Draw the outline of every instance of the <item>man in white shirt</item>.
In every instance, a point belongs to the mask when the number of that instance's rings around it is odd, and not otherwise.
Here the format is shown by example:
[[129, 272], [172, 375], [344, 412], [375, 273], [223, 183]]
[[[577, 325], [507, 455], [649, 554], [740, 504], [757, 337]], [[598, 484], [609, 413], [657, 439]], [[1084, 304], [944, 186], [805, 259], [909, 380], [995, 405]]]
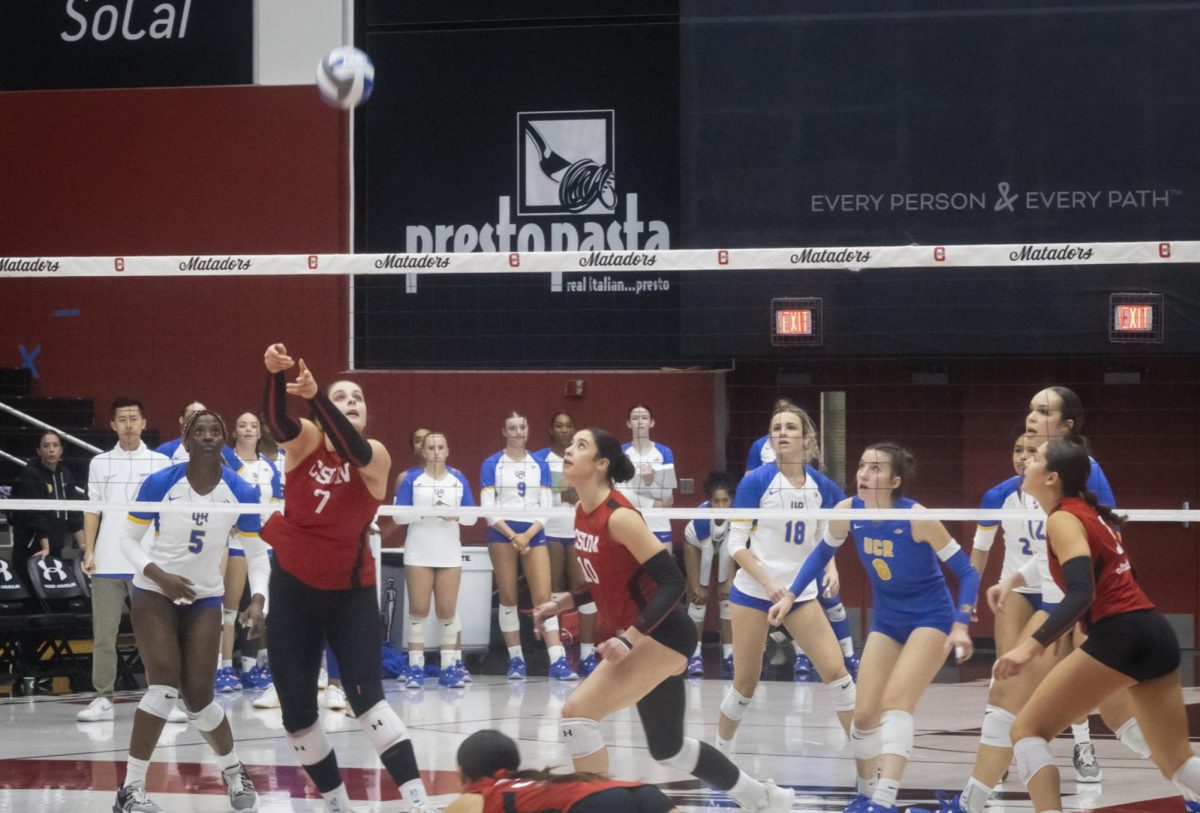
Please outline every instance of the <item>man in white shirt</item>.
[[[85, 723], [113, 719], [112, 697], [117, 674], [117, 637], [126, 599], [129, 595], [133, 569], [120, 548], [120, 531], [127, 512], [115, 511], [110, 514], [84, 513], [84, 548], [83, 569], [92, 579], [93, 635], [93, 682], [96, 696], [90, 705], [78, 713], [77, 718]], [[142, 441], [141, 435], [146, 425], [142, 404], [135, 399], [122, 397], [113, 401], [110, 426], [117, 433], [118, 443], [112, 450], [97, 455], [90, 463], [88, 481], [89, 500], [121, 503], [133, 501], [147, 476], [170, 465], [169, 457], [149, 449]]]

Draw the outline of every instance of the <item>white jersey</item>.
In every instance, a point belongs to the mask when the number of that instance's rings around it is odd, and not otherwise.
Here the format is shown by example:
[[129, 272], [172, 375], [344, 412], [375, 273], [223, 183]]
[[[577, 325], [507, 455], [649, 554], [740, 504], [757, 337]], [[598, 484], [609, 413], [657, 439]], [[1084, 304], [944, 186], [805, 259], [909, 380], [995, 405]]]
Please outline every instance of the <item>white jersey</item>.
[[[731, 524], [728, 520], [710, 520], [701, 518], [689, 521], [685, 529], [684, 537], [686, 543], [701, 550], [701, 560], [699, 576], [699, 585], [708, 587], [714, 559], [718, 564], [718, 583], [724, 583], [729, 579], [732, 569], [731, 547], [728, 541]], [[708, 501], [699, 504], [698, 508], [710, 508]]]
[[1035, 498], [1022, 494], [1023, 503], [1019, 506], [1027, 510], [1037, 510], [1040, 515], [1039, 519], [1028, 522], [1032, 548], [1040, 583], [1026, 592], [1035, 592], [1040, 589], [1044, 603], [1057, 604], [1063, 600], [1064, 594], [1055, 581], [1050, 570], [1047, 543], [1045, 533], [1045, 515]]
[[[519, 460], [512, 459], [502, 450], [490, 457], [482, 464], [480, 482], [480, 505], [484, 508], [495, 507], [506, 508], [550, 508], [552, 501], [550, 474], [545, 462], [527, 453]], [[488, 524], [492, 525], [505, 518], [502, 512], [487, 517]], [[546, 518], [532, 519], [545, 525]], [[517, 521], [528, 522], [532, 520], [525, 519]]]
[[[176, 464], [148, 476], [138, 492], [138, 501], [176, 503], [195, 506], [196, 510], [190, 513], [162, 512], [130, 512], [123, 535], [128, 539], [154, 523], [155, 534], [147, 552], [148, 559], [168, 573], [189, 578], [197, 599], [224, 596], [224, 586], [220, 568], [221, 557], [227, 546], [230, 533], [235, 526], [242, 536], [249, 553], [256, 554], [266, 550], [259, 537], [258, 491], [227, 467], [223, 468], [221, 479], [210, 494], [200, 495], [193, 490], [186, 476], [187, 464]], [[140, 569], [135, 561], [133, 583], [137, 588], [162, 593], [157, 584], [143, 574], [144, 564]], [[251, 507], [251, 512], [242, 514], [205, 512], [205, 506], [243, 504]]]
[[[744, 546], [749, 537], [749, 548], [759, 561], [772, 582], [782, 587], [790, 586], [804, 563], [822, 537], [827, 523], [823, 521], [798, 520], [733, 520], [729, 544], [736, 550]], [[733, 507], [753, 509], [776, 509], [833, 508], [845, 497], [841, 489], [824, 475], [809, 466], [805, 466], [806, 482], [798, 488], [780, 473], [776, 463], [767, 463], [744, 477], [737, 488]], [[745, 595], [765, 600], [770, 599], [762, 585], [744, 569], [740, 569], [734, 578], [734, 586]], [[816, 598], [819, 587], [814, 579], [796, 599], [804, 601]]]
[[[240, 466], [236, 471], [237, 475], [250, 484], [258, 489], [260, 502], [265, 505], [282, 502], [282, 473], [273, 462], [263, 455], [259, 454], [255, 460], [243, 460], [239, 458]], [[273, 512], [263, 512], [260, 516], [264, 524]]]
[[[134, 501], [143, 482], [149, 475], [171, 465], [166, 456], [151, 450], [144, 442], [136, 449], [128, 453], [119, 446], [97, 455], [90, 461], [88, 476], [88, 495], [90, 500], [122, 503]], [[95, 576], [103, 578], [128, 577], [133, 576], [133, 568], [121, 549], [121, 534], [125, 511], [102, 513], [94, 546]]]
[[[646, 452], [640, 452], [629, 442], [622, 446], [623, 451], [633, 464], [636, 473], [631, 480], [616, 484], [617, 489], [638, 509], [649, 509], [654, 507], [654, 502], [668, 500], [677, 486], [677, 481], [673, 453], [669, 447], [654, 442]], [[661, 517], [646, 517], [645, 521], [650, 531], [657, 534], [671, 531], [670, 519]], [[653, 473], [653, 480], [648, 485], [642, 472], [642, 466], [649, 466]]]
[[[563, 480], [563, 458], [554, 452], [550, 446], [535, 453], [535, 457], [544, 460], [549, 471], [551, 480], [552, 508], [572, 507], [572, 503], [563, 502], [563, 493], [572, 487]], [[566, 540], [573, 545], [574, 537], [574, 518], [572, 514], [562, 517], [551, 517], [547, 520], [544, 533], [548, 538]]]
[[[406, 565], [430, 567], [462, 567], [460, 525], [473, 525], [476, 519], [464, 517], [455, 522], [442, 517], [432, 516], [415, 520], [405, 517], [396, 517], [397, 523], [408, 525], [405, 547], [404, 561]], [[458, 470], [448, 467], [442, 477], [436, 478], [419, 468], [409, 469], [399, 485], [394, 501], [395, 505], [430, 507], [448, 506], [453, 507], [463, 506], [474, 507], [475, 503], [465, 476]]]

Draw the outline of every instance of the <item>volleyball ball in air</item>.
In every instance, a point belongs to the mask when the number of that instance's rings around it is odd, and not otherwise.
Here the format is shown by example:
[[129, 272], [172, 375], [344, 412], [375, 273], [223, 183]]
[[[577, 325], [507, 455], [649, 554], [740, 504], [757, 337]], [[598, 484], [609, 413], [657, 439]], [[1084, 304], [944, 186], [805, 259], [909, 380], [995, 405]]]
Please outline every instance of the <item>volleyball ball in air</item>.
[[350, 109], [364, 102], [370, 97], [373, 87], [374, 67], [370, 59], [363, 51], [351, 46], [344, 46], [333, 49], [318, 64], [316, 72], [316, 84], [323, 100], [332, 106], [344, 109]]

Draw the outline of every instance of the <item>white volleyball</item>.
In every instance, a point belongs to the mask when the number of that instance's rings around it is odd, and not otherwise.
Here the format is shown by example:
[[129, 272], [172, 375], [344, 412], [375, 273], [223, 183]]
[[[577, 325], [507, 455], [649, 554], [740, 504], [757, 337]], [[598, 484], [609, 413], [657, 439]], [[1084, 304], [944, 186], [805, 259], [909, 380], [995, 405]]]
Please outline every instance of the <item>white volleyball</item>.
[[344, 109], [349, 109], [355, 107], [368, 99], [373, 89], [374, 67], [366, 53], [352, 46], [344, 46], [333, 49], [318, 64], [316, 72], [316, 84], [323, 100], [330, 105]]

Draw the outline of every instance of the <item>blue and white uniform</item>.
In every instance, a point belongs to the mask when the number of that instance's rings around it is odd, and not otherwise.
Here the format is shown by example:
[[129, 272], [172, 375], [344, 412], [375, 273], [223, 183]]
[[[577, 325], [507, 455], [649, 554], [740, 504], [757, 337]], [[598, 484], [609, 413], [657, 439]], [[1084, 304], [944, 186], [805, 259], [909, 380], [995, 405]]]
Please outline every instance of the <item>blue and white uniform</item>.
[[[258, 489], [261, 505], [278, 504], [283, 502], [282, 479], [280, 471], [270, 459], [260, 453], [255, 460], [249, 461], [238, 458], [239, 468], [234, 469], [239, 477]], [[230, 556], [244, 556], [239, 534], [235, 531], [231, 532], [229, 551]], [[260, 521], [265, 524], [273, 512], [262, 512]]]
[[[550, 473], [546, 463], [527, 453], [519, 460], [512, 459], [502, 450], [486, 459], [481, 468], [480, 482], [481, 486], [480, 503], [481, 508], [535, 508], [550, 509], [552, 501]], [[500, 511], [485, 518], [489, 526], [486, 539], [488, 543], [508, 542], [507, 538], [492, 526], [502, 519], [516, 533], [522, 533], [534, 523], [530, 520], [509, 520]], [[530, 546], [545, 546], [545, 531], [539, 531], [530, 542]], [[544, 526], [546, 521], [544, 517], [537, 520]]]
[[[220, 605], [224, 590], [220, 561], [232, 529], [236, 527], [246, 551], [252, 592], [265, 595], [270, 569], [265, 545], [259, 537], [258, 491], [228, 468], [222, 468], [221, 478], [212, 492], [202, 495], [193, 490], [186, 476], [187, 463], [180, 463], [161, 470], [147, 477], [138, 492], [137, 501], [158, 502], [196, 506], [192, 513], [162, 512], [130, 512], [122, 536], [122, 550], [133, 566], [134, 588], [161, 593], [159, 586], [143, 574], [145, 569], [152, 562], [168, 573], [188, 578], [192, 583], [197, 606]], [[245, 504], [249, 513], [210, 513], [204, 510], [209, 505]], [[156, 531], [147, 551], [139, 542], [147, 527], [152, 524]]]
[[[563, 479], [563, 458], [554, 452], [550, 446], [534, 453], [534, 457], [544, 461], [550, 473], [551, 482], [552, 508], [572, 508], [572, 504], [563, 502], [563, 492], [571, 487]], [[573, 515], [560, 516], [552, 516], [547, 519], [544, 533], [547, 538], [565, 545], [574, 545], [575, 540]]]
[[746, 465], [745, 472], [751, 472], [765, 464], [776, 460], [776, 454], [774, 448], [770, 442], [769, 434], [757, 439], [750, 448]]
[[[824, 534], [827, 522], [798, 518], [794, 520], [733, 520], [729, 543], [732, 551], [745, 547], [749, 538], [749, 547], [773, 582], [784, 588], [792, 583], [806, 559]], [[831, 508], [846, 497], [841, 489], [831, 480], [811, 467], [805, 466], [805, 483], [797, 488], [779, 471], [776, 463], [767, 463], [744, 477], [738, 486], [733, 504], [735, 508], [788, 510], [810, 508]], [[767, 611], [773, 603], [760, 583], [742, 568], [735, 576], [730, 595], [731, 603]], [[814, 580], [797, 597], [797, 603], [816, 599], [819, 585]]]
[[[988, 520], [979, 522], [973, 542], [973, 548], [983, 551], [990, 551], [998, 528], [1002, 528], [1004, 536], [1004, 558], [1001, 578], [1006, 578], [1018, 571], [1034, 556], [1036, 539], [1040, 536], [1044, 543], [1044, 529], [1045, 519], [1043, 514], [1037, 520], [1013, 519], [1000, 521]], [[1015, 475], [988, 490], [981, 501], [981, 509], [993, 509], [1026, 510], [1028, 502], [1041, 514], [1032, 498], [1026, 498], [1020, 490], [1022, 479], [1021, 475]], [[1037, 610], [1040, 606], [1040, 589], [1034, 585], [1016, 588]]]
[[[732, 556], [729, 542], [730, 520], [712, 520], [699, 518], [689, 521], [685, 529], [685, 542], [701, 550], [701, 560], [699, 576], [699, 585], [708, 587], [714, 559], [717, 563], [718, 575], [718, 583], [724, 583], [729, 579], [732, 568]], [[710, 508], [710, 502], [706, 501], [697, 506], [701, 508]]]
[[[396, 523], [408, 525], [405, 547], [404, 564], [435, 568], [462, 567], [460, 525], [473, 525], [477, 519], [464, 516], [454, 523], [442, 517], [430, 516], [415, 520], [397, 516]], [[474, 507], [475, 503], [467, 478], [458, 470], [448, 466], [440, 479], [428, 474], [422, 466], [407, 470], [397, 489], [394, 504], [404, 506], [437, 507]]]
[[[635, 475], [631, 480], [616, 484], [616, 488], [639, 510], [654, 508], [654, 502], [669, 500], [677, 486], [674, 457], [670, 447], [654, 442], [646, 452], [640, 452], [630, 443], [624, 443], [621, 449], [634, 465]], [[668, 544], [672, 543], [670, 519], [646, 516], [645, 520], [648, 528], [662, 543]], [[648, 485], [642, 472], [642, 466], [649, 466], [654, 474], [652, 480]]]

